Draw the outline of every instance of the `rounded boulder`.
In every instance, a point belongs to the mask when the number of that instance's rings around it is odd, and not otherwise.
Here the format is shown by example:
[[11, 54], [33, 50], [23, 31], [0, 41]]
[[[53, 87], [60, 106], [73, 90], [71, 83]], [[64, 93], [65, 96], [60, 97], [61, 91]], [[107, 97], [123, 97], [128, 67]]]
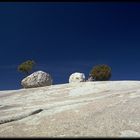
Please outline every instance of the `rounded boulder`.
[[21, 85], [25, 88], [32, 88], [39, 87], [48, 86], [52, 85], [53, 79], [52, 81], [51, 75], [45, 72], [41, 71], [36, 71], [38, 72], [35, 72], [25, 78], [21, 81]]
[[74, 72], [76, 73], [71, 74], [69, 78], [69, 83], [75, 83], [76, 81], [76, 83], [80, 82], [84, 82], [85, 81], [85, 77], [84, 73]]

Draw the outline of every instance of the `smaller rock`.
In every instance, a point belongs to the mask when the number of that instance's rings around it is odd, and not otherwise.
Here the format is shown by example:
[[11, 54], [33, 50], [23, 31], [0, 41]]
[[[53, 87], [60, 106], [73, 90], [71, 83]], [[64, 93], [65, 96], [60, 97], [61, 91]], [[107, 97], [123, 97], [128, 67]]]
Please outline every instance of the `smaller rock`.
[[42, 71], [39, 71], [35, 72], [25, 78], [21, 81], [21, 85], [25, 88], [32, 88], [39, 87], [48, 86], [52, 85], [52, 81], [53, 81], [50, 75], [50, 74], [47, 73]]
[[90, 76], [87, 81], [95, 81], [95, 79], [91, 76]]
[[85, 81], [85, 77], [84, 73], [74, 72], [76, 73], [71, 74], [69, 78], [69, 83], [72, 83], [75, 82], [73, 83], [78, 82], [84, 82]]

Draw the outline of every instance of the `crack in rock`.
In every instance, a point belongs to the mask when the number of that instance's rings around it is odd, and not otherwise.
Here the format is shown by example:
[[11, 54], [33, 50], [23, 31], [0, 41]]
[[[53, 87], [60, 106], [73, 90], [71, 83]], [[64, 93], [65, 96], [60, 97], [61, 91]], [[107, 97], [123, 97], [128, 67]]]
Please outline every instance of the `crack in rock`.
[[20, 115], [13, 117], [1, 120], [0, 119], [0, 124], [8, 123], [11, 122], [20, 120], [30, 116], [33, 115], [37, 114], [43, 111], [43, 109], [40, 109], [33, 111], [26, 114]]
[[[51, 110], [64, 107], [69, 106], [76, 105], [80, 104], [85, 103], [85, 104], [91, 102], [95, 100], [95, 98], [93, 99], [84, 99], [83, 101], [83, 98], [80, 102], [80, 100], [76, 102], [75, 101], [73, 102], [62, 104], [50, 107], [49, 108], [39, 109], [26, 114], [19, 115], [12, 117], [11, 117], [4, 119], [0, 120], [0, 124], [8, 123], [13, 121], [17, 121], [25, 118], [32, 115], [39, 113], [44, 110]], [[107, 96], [105, 95], [103, 96], [96, 97], [96, 99], [105, 97]], [[108, 95], [107, 97], [110, 96], [112, 95]]]
[[16, 105], [3, 105], [5, 106], [0, 105], [0, 110], [5, 110], [10, 109], [18, 106]]

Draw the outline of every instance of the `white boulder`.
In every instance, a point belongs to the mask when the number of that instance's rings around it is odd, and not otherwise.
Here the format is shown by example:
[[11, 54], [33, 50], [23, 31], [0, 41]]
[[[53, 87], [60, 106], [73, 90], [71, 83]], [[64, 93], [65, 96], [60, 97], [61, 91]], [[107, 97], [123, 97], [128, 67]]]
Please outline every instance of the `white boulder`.
[[71, 74], [69, 78], [69, 83], [72, 83], [75, 82], [73, 83], [78, 82], [84, 82], [85, 81], [85, 77], [84, 73], [74, 72], [76, 73]]
[[53, 80], [52, 79], [50, 75], [50, 74], [47, 73], [42, 71], [39, 71], [35, 72], [25, 78], [21, 81], [21, 85], [25, 88], [33, 88], [37, 87], [48, 86], [52, 85]]

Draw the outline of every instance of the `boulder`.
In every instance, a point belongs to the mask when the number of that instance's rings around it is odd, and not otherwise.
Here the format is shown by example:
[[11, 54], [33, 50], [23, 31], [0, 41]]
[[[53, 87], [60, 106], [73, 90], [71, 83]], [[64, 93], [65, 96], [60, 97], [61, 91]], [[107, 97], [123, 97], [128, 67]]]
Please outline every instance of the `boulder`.
[[50, 74], [47, 73], [42, 71], [39, 71], [35, 72], [25, 78], [21, 81], [21, 85], [25, 88], [32, 88], [39, 87], [48, 86], [52, 85], [52, 81], [53, 81], [50, 75]]
[[87, 81], [91, 81], [89, 82], [94, 81], [96, 80], [91, 76], [90, 76]]
[[85, 81], [85, 77], [84, 73], [74, 72], [76, 73], [71, 74], [69, 78], [69, 83], [72, 83], [75, 82], [73, 83], [78, 82], [84, 82]]

